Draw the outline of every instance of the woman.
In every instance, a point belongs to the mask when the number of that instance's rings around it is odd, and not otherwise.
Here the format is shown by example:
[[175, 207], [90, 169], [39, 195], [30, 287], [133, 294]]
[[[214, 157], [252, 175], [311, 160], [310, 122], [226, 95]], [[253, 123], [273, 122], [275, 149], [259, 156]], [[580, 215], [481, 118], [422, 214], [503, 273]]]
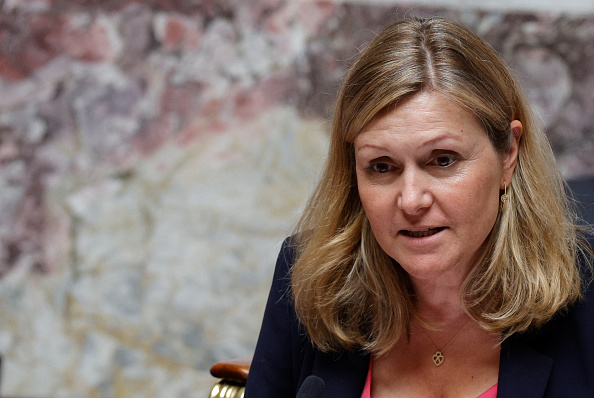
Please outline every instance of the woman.
[[590, 247], [568, 206], [562, 179], [543, 131], [537, 126], [521, 90], [494, 50], [467, 29], [441, 18], [397, 21], [378, 35], [362, 53], [347, 76], [338, 97], [327, 166], [294, 236], [283, 244], [248, 381], [246, 397], [294, 397], [307, 375], [321, 376], [326, 385], [324, 397], [593, 397], [594, 389], [594, 294], [586, 285], [591, 276]]

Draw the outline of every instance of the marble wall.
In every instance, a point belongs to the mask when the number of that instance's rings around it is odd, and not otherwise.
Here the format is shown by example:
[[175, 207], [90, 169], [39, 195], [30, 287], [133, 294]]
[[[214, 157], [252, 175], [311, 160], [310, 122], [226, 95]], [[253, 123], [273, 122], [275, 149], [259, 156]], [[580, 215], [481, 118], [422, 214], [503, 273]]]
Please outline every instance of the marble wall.
[[403, 15], [444, 15], [468, 25], [496, 48], [519, 76], [546, 126], [566, 178], [594, 175], [594, 15], [491, 11], [358, 2], [268, 0], [243, 1], [127, 0], [7, 0], [0, 3], [0, 291], [0, 352], [3, 358], [1, 394], [50, 397], [205, 397], [214, 382], [207, 372], [214, 361], [252, 355], [277, 250], [295, 222], [323, 162], [333, 100], [342, 75], [359, 50], [384, 23]]

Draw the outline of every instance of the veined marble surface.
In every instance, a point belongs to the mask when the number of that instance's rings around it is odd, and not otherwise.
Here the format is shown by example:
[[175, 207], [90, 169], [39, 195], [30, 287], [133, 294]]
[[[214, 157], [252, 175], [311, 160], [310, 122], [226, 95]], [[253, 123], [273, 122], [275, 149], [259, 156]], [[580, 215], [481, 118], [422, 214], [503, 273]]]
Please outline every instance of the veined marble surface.
[[546, 12], [524, 13], [447, 8], [431, 9], [409, 3], [371, 4], [363, 2], [257, 0], [251, 1], [88, 1], [3, 1], [0, 16], [0, 350], [3, 360], [1, 394], [46, 397], [206, 397], [215, 380], [207, 373], [214, 361], [252, 355], [277, 251], [294, 224], [313, 186], [324, 159], [333, 103], [338, 83], [359, 49], [387, 22], [404, 14], [423, 16], [440, 14], [465, 23], [492, 44], [518, 74], [548, 130], [561, 167], [567, 177], [594, 175], [594, 16]]

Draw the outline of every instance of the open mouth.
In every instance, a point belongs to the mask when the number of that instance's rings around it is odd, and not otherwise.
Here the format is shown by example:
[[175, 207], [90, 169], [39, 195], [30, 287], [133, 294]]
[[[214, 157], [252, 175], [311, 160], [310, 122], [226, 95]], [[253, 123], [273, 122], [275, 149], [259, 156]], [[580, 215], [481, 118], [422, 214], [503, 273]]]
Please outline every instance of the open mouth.
[[436, 228], [430, 228], [419, 230], [402, 230], [401, 233], [407, 236], [417, 238], [421, 238], [430, 236], [436, 234], [446, 228], [444, 227], [440, 227]]

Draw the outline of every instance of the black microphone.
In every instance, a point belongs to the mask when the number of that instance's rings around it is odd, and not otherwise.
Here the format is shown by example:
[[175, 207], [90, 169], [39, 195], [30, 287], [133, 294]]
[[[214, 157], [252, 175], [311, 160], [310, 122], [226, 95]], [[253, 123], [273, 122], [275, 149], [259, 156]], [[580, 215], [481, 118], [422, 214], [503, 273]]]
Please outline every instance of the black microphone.
[[322, 398], [325, 387], [324, 381], [320, 378], [314, 375], [310, 375], [305, 379], [298, 392], [296, 398]]

